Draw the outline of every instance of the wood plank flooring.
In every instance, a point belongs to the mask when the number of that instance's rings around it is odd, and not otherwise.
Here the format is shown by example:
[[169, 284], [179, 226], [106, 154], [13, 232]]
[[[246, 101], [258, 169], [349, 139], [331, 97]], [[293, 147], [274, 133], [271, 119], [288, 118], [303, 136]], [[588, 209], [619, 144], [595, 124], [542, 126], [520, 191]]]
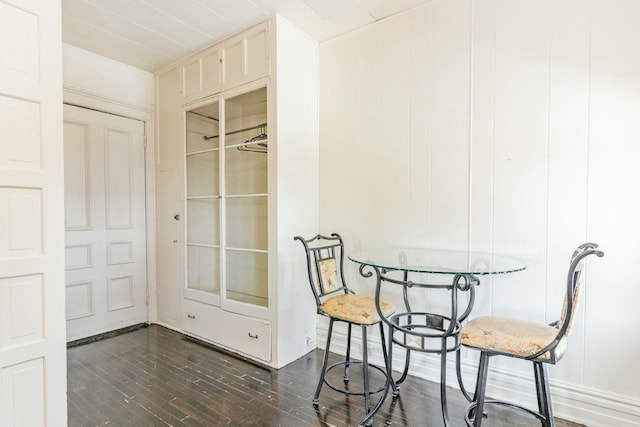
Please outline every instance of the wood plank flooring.
[[[269, 426], [354, 426], [363, 416], [363, 399], [357, 396], [349, 397], [324, 387], [320, 396], [320, 407], [316, 412], [311, 403], [319, 375], [324, 351], [315, 350], [280, 370], [269, 369], [197, 342], [174, 331], [156, 325], [152, 325], [132, 332], [68, 349], [68, 402], [69, 426]], [[374, 419], [374, 426], [442, 426], [438, 384], [411, 377], [402, 385], [400, 398], [388, 400]], [[497, 408], [492, 411], [486, 427], [539, 426], [535, 419], [513, 411]], [[449, 395], [449, 409], [453, 426], [464, 426], [463, 413], [467, 403], [457, 390], [451, 389]], [[354, 387], [360, 379], [355, 369], [350, 382]], [[558, 427], [578, 426], [558, 419]], [[338, 360], [338, 356], [331, 354], [329, 359]], [[341, 376], [336, 376], [336, 384], [341, 383]], [[382, 381], [380, 375], [374, 381]]]

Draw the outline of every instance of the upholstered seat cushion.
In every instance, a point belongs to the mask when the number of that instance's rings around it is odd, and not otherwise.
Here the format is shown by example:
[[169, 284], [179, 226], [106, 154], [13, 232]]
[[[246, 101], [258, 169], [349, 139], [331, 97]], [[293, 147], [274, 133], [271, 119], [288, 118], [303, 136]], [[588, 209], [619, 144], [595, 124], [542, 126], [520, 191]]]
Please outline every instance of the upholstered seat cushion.
[[[461, 330], [460, 339], [463, 345], [493, 352], [524, 358], [533, 355], [551, 343], [558, 333], [558, 328], [538, 323], [514, 319], [498, 317], [479, 317], [467, 323]], [[561, 358], [566, 348], [566, 341], [564, 337], [554, 350], [557, 361]], [[549, 360], [551, 355], [547, 352], [537, 358], [543, 360]]]
[[[375, 299], [369, 296], [353, 294], [342, 294], [330, 298], [323, 302], [320, 309], [329, 316], [341, 320], [358, 324], [367, 325], [375, 324], [380, 321], [375, 304]], [[381, 300], [381, 310], [385, 317], [394, 314], [396, 309], [395, 304], [387, 301]]]

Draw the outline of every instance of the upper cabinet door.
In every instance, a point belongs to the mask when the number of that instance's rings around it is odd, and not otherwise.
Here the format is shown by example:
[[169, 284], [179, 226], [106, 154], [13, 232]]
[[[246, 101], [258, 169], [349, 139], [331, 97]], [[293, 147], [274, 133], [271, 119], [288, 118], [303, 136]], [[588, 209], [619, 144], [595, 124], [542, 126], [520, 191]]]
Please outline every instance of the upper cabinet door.
[[220, 92], [220, 48], [216, 45], [188, 59], [182, 66], [182, 85], [181, 92], [185, 102], [189, 102]]
[[201, 79], [203, 96], [208, 96], [220, 92], [220, 51], [219, 46], [213, 46], [213, 47], [205, 51], [200, 61], [201, 63], [202, 77]]
[[222, 82], [221, 86], [222, 90], [232, 88], [268, 75], [269, 73], [269, 22], [264, 23], [251, 28], [229, 39], [221, 44], [222, 74]]

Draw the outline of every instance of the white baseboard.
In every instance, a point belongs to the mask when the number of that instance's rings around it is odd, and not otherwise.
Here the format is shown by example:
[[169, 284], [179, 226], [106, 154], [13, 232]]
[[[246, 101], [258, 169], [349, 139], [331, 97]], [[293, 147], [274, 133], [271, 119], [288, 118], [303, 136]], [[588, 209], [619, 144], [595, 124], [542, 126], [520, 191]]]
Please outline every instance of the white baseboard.
[[[640, 401], [606, 391], [587, 387], [579, 384], [550, 380], [550, 386], [553, 404], [554, 416], [589, 426], [600, 427], [640, 427]], [[500, 400], [505, 400], [532, 408], [537, 407], [533, 374], [527, 375], [521, 372], [502, 369], [490, 369], [489, 373], [487, 395]], [[411, 359], [410, 374], [420, 378], [439, 383], [440, 373], [440, 365], [439, 356], [414, 352]], [[368, 334], [370, 362], [382, 366], [384, 363], [381, 351], [381, 344], [378, 334]], [[331, 348], [331, 352], [346, 355], [346, 329], [334, 327]], [[466, 388], [472, 388], [475, 382], [477, 362], [463, 359], [461, 364], [463, 380]], [[458, 388], [455, 371], [455, 360], [452, 353], [447, 368], [447, 384]], [[317, 329], [317, 340], [319, 347], [324, 349], [327, 336], [327, 323], [320, 322]], [[362, 346], [360, 335], [357, 331], [352, 338], [352, 355], [358, 359], [362, 353]], [[404, 349], [395, 347], [393, 357], [394, 361], [404, 360]], [[400, 367], [399, 363], [394, 363], [394, 367]]]

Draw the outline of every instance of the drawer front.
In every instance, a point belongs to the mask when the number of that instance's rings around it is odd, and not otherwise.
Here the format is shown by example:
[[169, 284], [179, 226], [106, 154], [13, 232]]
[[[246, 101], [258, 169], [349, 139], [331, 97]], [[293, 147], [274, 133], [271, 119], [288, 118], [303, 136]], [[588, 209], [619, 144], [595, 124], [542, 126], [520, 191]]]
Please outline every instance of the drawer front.
[[267, 321], [252, 318], [229, 312], [224, 312], [224, 325], [222, 329], [221, 343], [225, 346], [267, 362], [271, 360], [271, 334], [270, 325]]
[[220, 334], [220, 309], [210, 305], [187, 299], [182, 299], [182, 315], [181, 326], [183, 330], [203, 338], [209, 341], [215, 342], [219, 340]]
[[186, 332], [202, 338], [207, 341], [216, 344], [233, 351], [267, 362], [271, 361], [271, 330], [269, 322], [225, 311], [218, 307], [184, 298], [182, 302], [182, 313], [181, 328]]

